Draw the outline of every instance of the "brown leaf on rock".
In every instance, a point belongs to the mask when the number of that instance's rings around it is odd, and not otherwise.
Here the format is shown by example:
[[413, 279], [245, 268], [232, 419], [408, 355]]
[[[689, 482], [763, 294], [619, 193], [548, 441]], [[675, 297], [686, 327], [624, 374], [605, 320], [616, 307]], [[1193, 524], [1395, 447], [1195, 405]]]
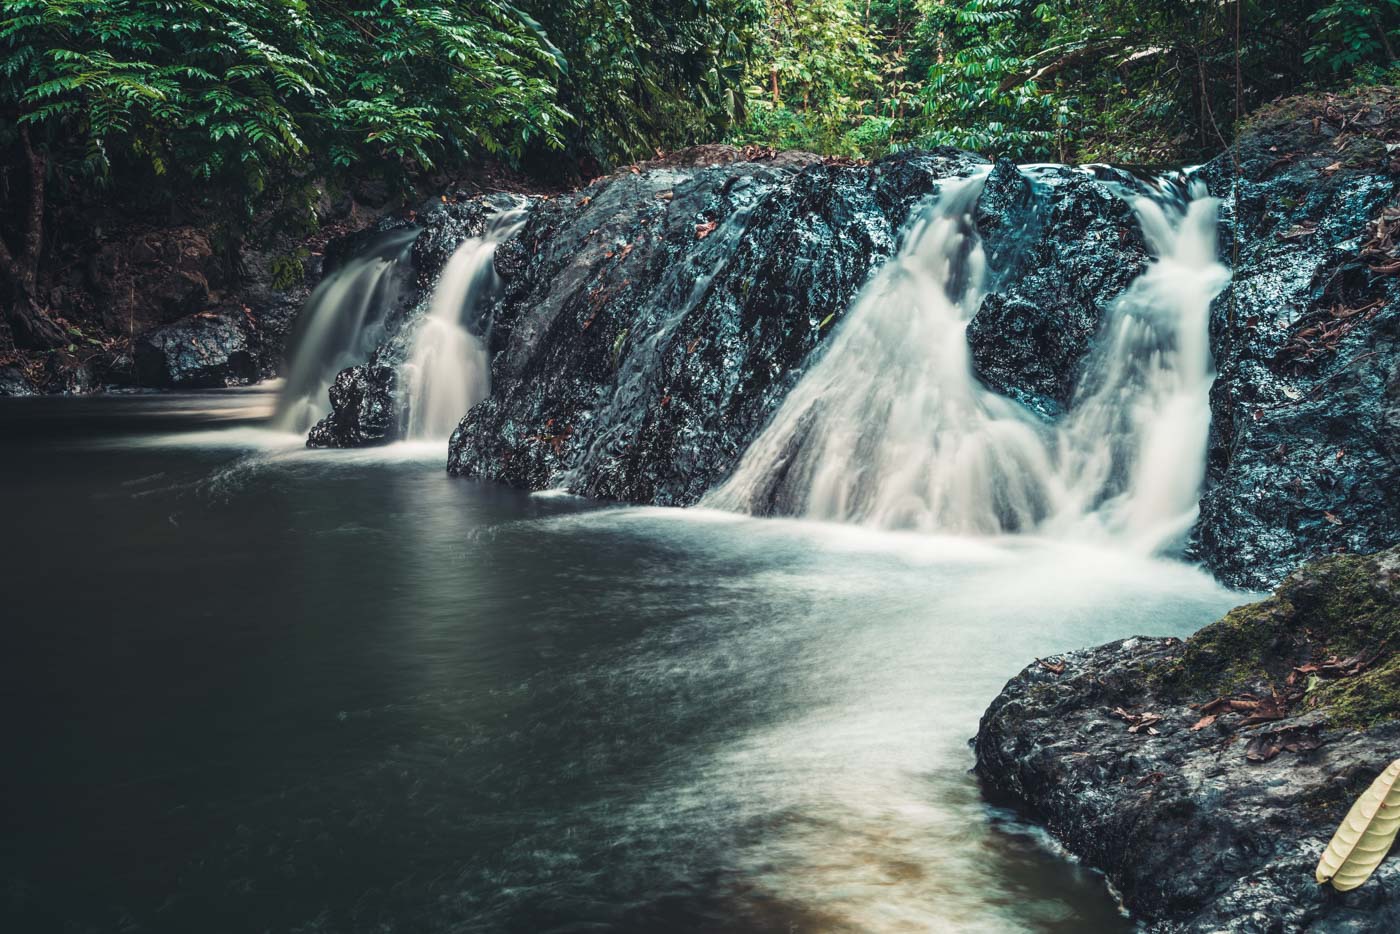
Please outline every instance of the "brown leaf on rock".
[[1159, 714], [1151, 712], [1145, 712], [1141, 714], [1130, 713], [1120, 706], [1115, 708], [1110, 714], [1129, 724], [1128, 732], [1136, 734], [1160, 735], [1154, 726], [1162, 721], [1163, 717]]
[[1191, 731], [1195, 732], [1210, 726], [1217, 720], [1217, 715], [1207, 715], [1202, 717], [1191, 726]]
[[1037, 664], [1043, 669], [1057, 675], [1063, 674], [1066, 669], [1066, 664], [1062, 662], [1057, 663], [1053, 663], [1043, 659], [1037, 659]]
[[1211, 715], [1228, 708], [1228, 699], [1222, 696], [1195, 707], [1201, 715]]
[[1311, 730], [1303, 728], [1288, 728], [1278, 731], [1262, 733], [1253, 737], [1246, 746], [1245, 755], [1249, 761], [1259, 763], [1270, 761], [1284, 751], [1299, 753], [1319, 748], [1322, 742], [1319, 736]]
[[716, 221], [709, 221], [697, 225], [696, 230], [696, 235], [697, 239], [703, 239], [715, 230], [717, 226]]
[[1240, 726], [1247, 726], [1282, 719], [1287, 715], [1286, 701], [1276, 694], [1258, 701], [1253, 708], [1252, 713], [1241, 721]]

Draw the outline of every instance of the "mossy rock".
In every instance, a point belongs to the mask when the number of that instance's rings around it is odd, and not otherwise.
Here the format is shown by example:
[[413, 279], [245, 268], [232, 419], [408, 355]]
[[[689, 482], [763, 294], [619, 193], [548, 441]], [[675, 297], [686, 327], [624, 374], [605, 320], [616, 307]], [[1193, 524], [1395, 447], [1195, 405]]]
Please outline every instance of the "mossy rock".
[[[1301, 680], [1306, 690], [1295, 708], [1323, 710], [1336, 726], [1363, 727], [1400, 717], [1400, 546], [1371, 556], [1334, 556], [1306, 566], [1287, 578], [1272, 597], [1237, 608], [1185, 641], [1181, 655], [1148, 671], [1149, 678], [1162, 693], [1197, 702], [1248, 690], [1261, 695], [1299, 690]], [[1294, 674], [1297, 669], [1355, 657], [1364, 661], [1360, 673], [1334, 678]]]

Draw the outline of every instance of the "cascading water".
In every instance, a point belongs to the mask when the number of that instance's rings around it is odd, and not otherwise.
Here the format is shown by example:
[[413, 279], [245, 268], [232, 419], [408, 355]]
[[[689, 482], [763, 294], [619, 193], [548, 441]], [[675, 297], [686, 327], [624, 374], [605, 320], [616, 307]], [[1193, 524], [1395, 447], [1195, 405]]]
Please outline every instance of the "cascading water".
[[484, 236], [465, 241], [448, 259], [432, 295], [428, 314], [418, 328], [403, 372], [407, 382], [408, 409], [407, 436], [411, 439], [447, 439], [467, 411], [490, 393], [490, 371], [485, 342], [468, 327], [468, 320], [479, 317], [484, 304], [494, 296], [500, 284], [493, 265], [496, 247], [519, 230], [525, 219], [524, 211], [506, 211], [493, 217]]
[[1102, 334], [1083, 371], [1068, 416], [1058, 430], [1058, 458], [1066, 490], [1059, 520], [1068, 531], [1087, 523], [1144, 551], [1155, 552], [1180, 539], [1195, 521], [1204, 469], [1210, 417], [1209, 392], [1215, 375], [1209, 341], [1210, 305], [1229, 280], [1229, 271], [1218, 261], [1216, 229], [1219, 201], [1206, 196], [1204, 185], [1196, 180], [1185, 194], [1167, 186], [1161, 196], [1138, 195], [1130, 199], [1154, 260], [1114, 303]]
[[732, 478], [706, 498], [706, 505], [755, 512], [779, 512], [886, 527], [976, 533], [1029, 528], [1046, 516], [1050, 503], [1046, 480], [1053, 474], [1042, 428], [1017, 404], [985, 388], [974, 375], [965, 335], [966, 324], [980, 303], [985, 258], [970, 217], [986, 175], [947, 182], [938, 195], [914, 209], [900, 253], [863, 288], [823, 356], [791, 392], [772, 422], [746, 453]]
[[1213, 376], [1208, 334], [1210, 304], [1229, 279], [1217, 258], [1216, 221], [1218, 205], [1199, 185], [1187, 193], [1167, 184], [1154, 195], [1126, 191], [1155, 259], [1112, 307], [1096, 348], [1086, 363], [1069, 414], [1057, 425], [1048, 425], [1011, 400], [987, 389], [974, 375], [964, 329], [981, 302], [985, 259], [971, 215], [986, 176], [951, 181], [913, 212], [901, 252], [863, 288], [824, 355], [800, 381], [727, 482], [706, 496], [705, 505], [759, 513], [785, 513], [892, 528], [980, 534], [1037, 530], [1070, 538], [1109, 535], [1145, 552], [1157, 551], [1177, 541], [1194, 520], [1209, 424], [1208, 394]]
[[273, 424], [278, 430], [303, 433], [329, 410], [327, 391], [338, 371], [367, 359], [383, 337], [383, 324], [386, 311], [395, 304], [400, 290], [400, 271], [405, 268], [417, 228], [388, 232], [365, 251], [328, 276], [310, 296], [289, 347], [286, 384], [281, 392]]

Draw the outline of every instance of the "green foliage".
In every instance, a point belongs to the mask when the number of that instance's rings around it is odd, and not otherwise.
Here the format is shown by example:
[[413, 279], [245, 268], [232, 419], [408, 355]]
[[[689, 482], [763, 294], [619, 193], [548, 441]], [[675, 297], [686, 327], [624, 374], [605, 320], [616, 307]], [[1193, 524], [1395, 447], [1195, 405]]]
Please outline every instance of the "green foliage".
[[410, 172], [468, 151], [518, 157], [534, 144], [561, 146], [566, 113], [555, 103], [558, 62], [532, 24], [505, 2], [419, 0], [6, 0], [0, 26], [0, 114], [43, 131], [51, 149], [71, 158], [88, 177], [103, 178], [118, 166], [195, 182], [217, 181], [254, 195], [283, 172], [377, 160]]
[[310, 255], [308, 250], [304, 247], [287, 254], [283, 254], [273, 257], [271, 264], [272, 284], [274, 288], [284, 290], [289, 288], [303, 281], [305, 277], [305, 264]]
[[568, 65], [561, 79], [560, 104], [578, 119], [569, 135], [570, 148], [596, 169], [654, 155], [654, 151], [722, 138], [744, 107], [739, 93], [757, 29], [765, 13], [764, 0], [533, 0], [525, 4]]
[[1347, 71], [1372, 62], [1382, 55], [1393, 62], [1394, 56], [1390, 43], [1390, 36], [1400, 34], [1394, 21], [1394, 13], [1400, 9], [1400, 0], [1333, 0], [1316, 10], [1307, 20], [1316, 27], [1313, 45], [1303, 54], [1304, 61], [1323, 65], [1335, 72]]
[[[1023, 159], [1177, 161], [1218, 151], [1227, 144], [1237, 117], [1278, 95], [1309, 86], [1392, 80], [1396, 72], [1394, 47], [1400, 39], [1400, 0], [973, 0], [771, 0], [769, 23], [749, 74], [750, 115], [735, 140], [870, 157], [899, 146], [951, 145]], [[772, 95], [773, 75], [779, 78], [779, 95]]]
[[878, 100], [888, 61], [877, 48], [878, 35], [864, 19], [858, 5], [850, 0], [770, 0], [768, 25], [762, 34], [746, 94], [749, 120], [737, 137], [744, 142], [772, 142], [816, 151], [852, 154], [882, 137], [888, 124], [866, 130], [866, 122], [877, 118]]

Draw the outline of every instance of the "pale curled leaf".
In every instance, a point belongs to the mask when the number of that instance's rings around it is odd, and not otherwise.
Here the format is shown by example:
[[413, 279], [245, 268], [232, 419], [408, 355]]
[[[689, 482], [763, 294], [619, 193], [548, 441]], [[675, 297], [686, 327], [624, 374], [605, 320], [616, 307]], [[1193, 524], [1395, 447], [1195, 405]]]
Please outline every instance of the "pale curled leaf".
[[1387, 854], [1400, 828], [1400, 787], [1396, 784], [1400, 776], [1400, 758], [1390, 764], [1354, 803], [1329, 843], [1317, 867], [1316, 878], [1319, 883], [1330, 882], [1337, 891], [1348, 891], [1361, 885], [1367, 880]]

